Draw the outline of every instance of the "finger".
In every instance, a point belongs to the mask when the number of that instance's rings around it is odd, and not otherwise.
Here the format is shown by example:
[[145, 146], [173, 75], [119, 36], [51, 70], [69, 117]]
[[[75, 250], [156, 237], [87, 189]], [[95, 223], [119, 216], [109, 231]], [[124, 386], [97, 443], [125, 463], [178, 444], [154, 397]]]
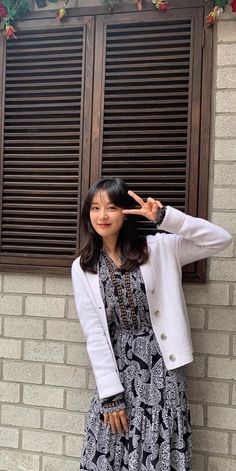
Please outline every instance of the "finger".
[[121, 424], [120, 417], [118, 413], [113, 413], [115, 424], [116, 428], [119, 434], [120, 432], [121, 434], [122, 429]]
[[123, 427], [126, 433], [127, 431], [128, 433], [128, 424], [126, 410], [122, 410], [120, 413], [120, 419]]
[[114, 418], [112, 414], [113, 413], [109, 413], [109, 420], [111, 428], [112, 433], [116, 433], [114, 432], [116, 431]]
[[140, 197], [135, 193], [131, 190], [129, 190], [128, 193], [132, 198], [142, 206], [144, 203], [144, 202], [141, 197]]
[[109, 414], [108, 413], [104, 413], [104, 425], [107, 426], [109, 422]]
[[149, 197], [147, 200], [147, 202], [152, 204], [156, 204], [158, 208], [162, 208], [163, 207], [162, 203], [158, 200], [152, 199], [154, 198]]
[[138, 215], [142, 214], [142, 209], [133, 209], [125, 210], [126, 209], [122, 210], [122, 213], [125, 214], [131, 214]]

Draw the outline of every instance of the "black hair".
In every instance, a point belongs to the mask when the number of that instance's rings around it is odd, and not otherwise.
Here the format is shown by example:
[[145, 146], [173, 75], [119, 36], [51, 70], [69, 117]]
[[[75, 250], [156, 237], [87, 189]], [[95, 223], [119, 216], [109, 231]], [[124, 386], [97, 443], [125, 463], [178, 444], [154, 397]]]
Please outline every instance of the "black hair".
[[[94, 197], [97, 192], [106, 192], [111, 202], [117, 206], [126, 209], [130, 209], [134, 207], [134, 201], [128, 193], [129, 188], [123, 180], [119, 178], [105, 178], [95, 182], [88, 192], [83, 207], [81, 221], [85, 239], [84, 245], [77, 255], [81, 255], [80, 264], [83, 270], [92, 273], [97, 273], [99, 257], [102, 246], [102, 238], [97, 234], [92, 225], [90, 219], [90, 211], [92, 202]], [[137, 223], [137, 216], [133, 215], [128, 215], [123, 224], [120, 231], [117, 242], [122, 258], [122, 263], [121, 270], [130, 271], [137, 269], [137, 267], [148, 260], [149, 253], [145, 237], [140, 236]]]

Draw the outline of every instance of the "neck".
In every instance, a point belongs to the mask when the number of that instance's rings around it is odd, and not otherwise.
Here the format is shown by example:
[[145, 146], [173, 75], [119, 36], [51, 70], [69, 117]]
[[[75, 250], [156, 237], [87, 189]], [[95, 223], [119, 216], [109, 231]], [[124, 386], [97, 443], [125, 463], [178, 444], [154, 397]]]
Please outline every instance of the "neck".
[[118, 251], [117, 248], [117, 239], [111, 239], [103, 238], [103, 246], [106, 252], [109, 256], [116, 255]]
[[114, 239], [112, 240], [103, 239], [103, 246], [106, 253], [114, 262], [118, 267], [121, 265], [121, 257], [119, 252], [119, 248], [117, 246], [117, 238], [115, 241]]

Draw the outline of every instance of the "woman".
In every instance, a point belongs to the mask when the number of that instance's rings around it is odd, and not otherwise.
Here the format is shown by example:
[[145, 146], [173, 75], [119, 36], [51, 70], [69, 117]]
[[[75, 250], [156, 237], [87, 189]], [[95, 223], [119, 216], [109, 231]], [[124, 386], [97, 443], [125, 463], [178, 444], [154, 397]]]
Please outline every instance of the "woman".
[[[81, 325], [87, 340], [87, 348], [96, 380], [97, 387], [88, 413], [81, 462], [81, 471], [191, 471], [191, 428], [183, 366], [192, 361], [192, 348], [189, 325], [181, 283], [181, 267], [186, 264], [212, 255], [228, 246], [232, 237], [224, 230], [202, 219], [194, 218], [168, 206], [164, 208], [160, 201], [150, 198], [145, 202], [127, 187], [120, 178], [101, 180], [94, 184], [88, 193], [82, 212], [82, 223], [87, 240], [79, 256], [73, 263], [72, 276], [76, 306]], [[172, 234], [160, 233], [146, 238], [138, 237], [136, 218], [141, 215], [154, 223], [162, 230]], [[134, 208], [138, 203], [140, 208]]]

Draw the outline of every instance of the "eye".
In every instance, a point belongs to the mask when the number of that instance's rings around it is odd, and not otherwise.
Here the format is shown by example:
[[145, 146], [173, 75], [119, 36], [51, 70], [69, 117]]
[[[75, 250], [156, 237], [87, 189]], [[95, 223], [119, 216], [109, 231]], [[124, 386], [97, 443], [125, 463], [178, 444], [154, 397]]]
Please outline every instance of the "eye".
[[118, 208], [114, 205], [109, 205], [108, 209], [112, 211], [114, 211]]
[[94, 205], [92, 205], [90, 210], [92, 211], [96, 211], [100, 208], [98, 206]]

